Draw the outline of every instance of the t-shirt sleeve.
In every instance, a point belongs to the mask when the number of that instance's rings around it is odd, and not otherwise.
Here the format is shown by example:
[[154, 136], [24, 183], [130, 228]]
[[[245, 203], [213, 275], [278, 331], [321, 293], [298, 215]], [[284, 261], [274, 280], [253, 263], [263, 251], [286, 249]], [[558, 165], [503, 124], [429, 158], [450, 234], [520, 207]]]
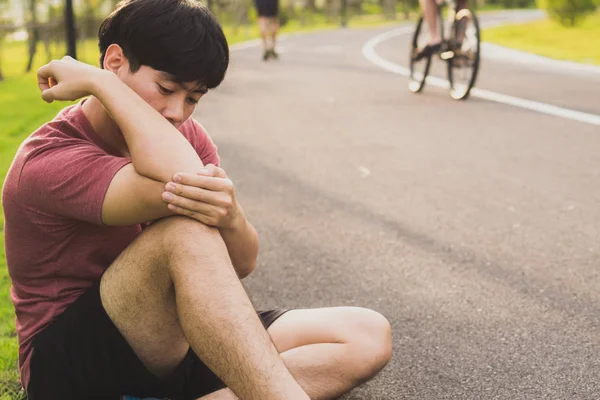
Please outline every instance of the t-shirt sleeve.
[[218, 166], [220, 165], [220, 158], [218, 154], [217, 147], [212, 140], [202, 125], [195, 120], [191, 119], [190, 131], [186, 136], [196, 151], [204, 165], [211, 164]]
[[115, 174], [123, 167], [131, 162], [129, 159], [109, 155], [96, 146], [83, 142], [52, 148], [44, 151], [27, 160], [21, 171], [18, 184], [18, 199], [34, 210], [98, 225], [102, 225], [102, 207], [106, 193]]

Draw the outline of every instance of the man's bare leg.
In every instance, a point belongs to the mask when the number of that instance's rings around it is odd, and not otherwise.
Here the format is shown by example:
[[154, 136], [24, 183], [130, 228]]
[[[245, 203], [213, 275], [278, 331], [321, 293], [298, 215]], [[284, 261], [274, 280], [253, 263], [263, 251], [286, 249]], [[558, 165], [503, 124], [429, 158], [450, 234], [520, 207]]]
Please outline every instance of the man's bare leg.
[[428, 45], [433, 45], [441, 43], [442, 40], [438, 26], [438, 23], [442, 23], [437, 21], [438, 14], [437, 11], [437, 6], [435, 0], [419, 0], [424, 16], [425, 22], [427, 23], [430, 35]]
[[275, 57], [279, 57], [276, 51], [277, 40], [277, 37], [280, 25], [280, 21], [278, 16], [277, 16], [270, 18], [270, 27], [271, 45], [271, 49], [275, 56]]
[[225, 246], [218, 231], [185, 217], [170, 217], [157, 222], [145, 230], [117, 259], [102, 277], [100, 291], [103, 305], [107, 313], [146, 367], [157, 376], [167, 376], [182, 361], [188, 349], [188, 343], [212, 371], [223, 380], [234, 393], [243, 395], [244, 399], [309, 399], [287, 369], [254, 310], [232, 266]]
[[[352, 307], [338, 307], [307, 310], [292, 310], [275, 321], [268, 330], [274, 343], [289, 369], [311, 399], [334, 399], [373, 377], [387, 364], [391, 357], [391, 331], [389, 323], [382, 315], [370, 310]], [[233, 400], [238, 399], [228, 388], [200, 398], [203, 400]]]
[[258, 24], [261, 38], [263, 46], [263, 59], [266, 60], [268, 51], [270, 50], [269, 41], [269, 18], [260, 16], [258, 18]]

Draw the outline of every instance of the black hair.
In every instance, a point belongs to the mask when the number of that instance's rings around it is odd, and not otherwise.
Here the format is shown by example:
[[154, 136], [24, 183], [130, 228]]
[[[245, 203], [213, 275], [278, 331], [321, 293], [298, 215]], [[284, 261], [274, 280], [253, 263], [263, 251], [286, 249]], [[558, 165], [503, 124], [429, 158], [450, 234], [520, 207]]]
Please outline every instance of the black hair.
[[178, 82], [198, 82], [210, 89], [217, 87], [223, 81], [229, 62], [229, 49], [225, 36], [219, 23], [206, 7], [194, 0], [123, 0], [117, 7], [102, 23], [99, 30], [100, 65], [102, 68], [107, 48], [112, 44], [118, 44], [123, 50], [130, 64], [131, 73], [136, 73], [142, 65], [171, 74]]

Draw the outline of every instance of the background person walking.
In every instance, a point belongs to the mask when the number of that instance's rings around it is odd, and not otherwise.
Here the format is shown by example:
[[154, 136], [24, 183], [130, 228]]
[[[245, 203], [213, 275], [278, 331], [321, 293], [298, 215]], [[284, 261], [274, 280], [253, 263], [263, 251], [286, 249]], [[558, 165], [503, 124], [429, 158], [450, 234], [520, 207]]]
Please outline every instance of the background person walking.
[[263, 54], [262, 58], [265, 62], [271, 57], [277, 60], [279, 56], [275, 49], [276, 45], [276, 39], [280, 24], [279, 17], [279, 0], [254, 0], [254, 3], [257, 10], [259, 27], [263, 45]]

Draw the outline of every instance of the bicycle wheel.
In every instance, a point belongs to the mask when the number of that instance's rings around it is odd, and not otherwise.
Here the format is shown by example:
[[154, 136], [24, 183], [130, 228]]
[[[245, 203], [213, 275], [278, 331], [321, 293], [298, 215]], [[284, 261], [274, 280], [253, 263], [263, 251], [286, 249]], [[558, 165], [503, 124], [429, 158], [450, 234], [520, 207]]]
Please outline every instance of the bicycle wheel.
[[414, 60], [420, 48], [424, 47], [427, 42], [427, 36], [424, 18], [422, 15], [418, 22], [412, 39], [409, 57], [410, 61], [410, 79], [408, 87], [412, 92], [417, 93], [423, 89], [431, 64], [431, 57], [425, 57], [418, 61]]
[[480, 63], [480, 32], [478, 20], [474, 13], [470, 10], [464, 9], [457, 12], [452, 26], [448, 43], [449, 49], [452, 53], [451, 57], [447, 58], [447, 64], [448, 80], [450, 84], [450, 94], [452, 98], [459, 100], [467, 99], [476, 80]]

